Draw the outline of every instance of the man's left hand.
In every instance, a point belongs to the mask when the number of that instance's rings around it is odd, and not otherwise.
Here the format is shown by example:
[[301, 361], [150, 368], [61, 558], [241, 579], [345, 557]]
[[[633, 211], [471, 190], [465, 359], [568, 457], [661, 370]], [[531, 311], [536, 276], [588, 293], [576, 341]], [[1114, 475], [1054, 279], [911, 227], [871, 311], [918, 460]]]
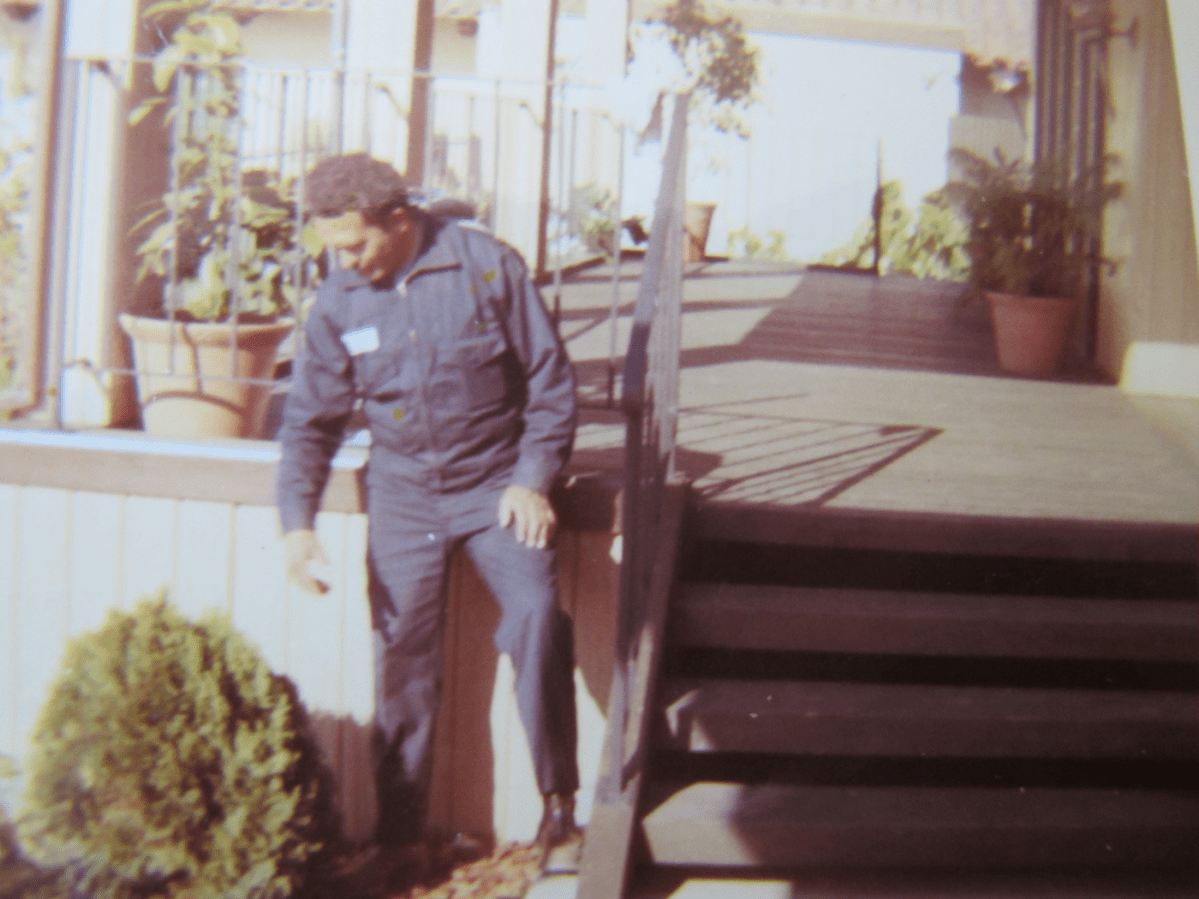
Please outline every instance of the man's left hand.
[[556, 515], [547, 496], [527, 488], [513, 485], [506, 488], [500, 499], [498, 512], [500, 527], [514, 526], [514, 535], [519, 542], [531, 548], [545, 549], [553, 538], [557, 522]]

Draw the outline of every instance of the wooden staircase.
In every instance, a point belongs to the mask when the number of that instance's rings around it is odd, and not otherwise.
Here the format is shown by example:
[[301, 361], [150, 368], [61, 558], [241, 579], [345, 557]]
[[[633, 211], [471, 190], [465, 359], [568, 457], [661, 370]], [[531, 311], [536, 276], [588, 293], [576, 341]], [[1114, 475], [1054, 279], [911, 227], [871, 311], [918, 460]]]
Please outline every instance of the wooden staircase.
[[1199, 894], [1199, 599], [1194, 555], [1153, 551], [1163, 543], [1058, 522], [1046, 557], [1013, 552], [1011, 521], [974, 532], [970, 545], [993, 552], [935, 551], [936, 533], [914, 544], [909, 528], [901, 540], [857, 531], [856, 549], [831, 547], [816, 527], [749, 528], [710, 509], [688, 518], [648, 711], [646, 762], [636, 801], [625, 895], [650, 898], [731, 879], [789, 896], [1194, 896]]

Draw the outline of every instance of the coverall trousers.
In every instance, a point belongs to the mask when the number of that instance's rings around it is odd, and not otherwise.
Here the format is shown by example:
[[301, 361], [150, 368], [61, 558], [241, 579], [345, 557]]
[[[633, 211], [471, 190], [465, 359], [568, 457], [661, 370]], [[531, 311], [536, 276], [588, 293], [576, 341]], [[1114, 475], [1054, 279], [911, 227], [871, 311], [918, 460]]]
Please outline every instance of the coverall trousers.
[[576, 712], [573, 682], [573, 620], [559, 608], [554, 550], [527, 548], [496, 522], [500, 490], [480, 489], [453, 495], [414, 488], [397, 491], [370, 490], [368, 570], [370, 605], [375, 646], [377, 837], [381, 843], [407, 843], [419, 837], [431, 778], [433, 740], [441, 692], [448, 567], [454, 549], [462, 546], [498, 602], [501, 617], [493, 638], [497, 650], [510, 656], [516, 676], [516, 698], [541, 792], [573, 794], [578, 789]]

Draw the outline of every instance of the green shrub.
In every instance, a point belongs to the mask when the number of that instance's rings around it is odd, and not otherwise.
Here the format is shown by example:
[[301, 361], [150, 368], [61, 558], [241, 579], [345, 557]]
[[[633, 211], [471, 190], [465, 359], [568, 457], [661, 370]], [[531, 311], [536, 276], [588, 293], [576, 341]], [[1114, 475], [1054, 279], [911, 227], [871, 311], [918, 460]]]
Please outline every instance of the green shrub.
[[[904, 205], [902, 183], [892, 180], [882, 184], [880, 216], [881, 231], [879, 269], [881, 274], [910, 274], [918, 277], [961, 282], [969, 275], [969, 258], [966, 251], [968, 229], [954, 211], [943, 189], [926, 195], [915, 215]], [[873, 266], [875, 249], [875, 224], [873, 217], [861, 224], [848, 244], [826, 254], [819, 260], [821, 264], [852, 269], [866, 269]]]
[[784, 262], [788, 260], [785, 244], [786, 234], [780, 229], [769, 229], [767, 233], [769, 243], [765, 242], [759, 235], [748, 227], [729, 232], [728, 238], [728, 252], [730, 257], [737, 258]]
[[[4, 805], [0, 803], [0, 888], [5, 882], [5, 876], [17, 858], [17, 851], [12, 826], [8, 819]], [[15, 776], [15, 767], [11, 759], [4, 755], [0, 755], [0, 781], [9, 780]], [[0, 889], [0, 896], [6, 895]]]
[[33, 862], [58, 871], [61, 892], [101, 899], [139, 899], [150, 896], [225, 899], [232, 897], [285, 897], [296, 891], [319, 856], [331, 826], [326, 780], [292, 683], [271, 673], [251, 645], [219, 616], [192, 623], [168, 606], [164, 593], [127, 613], [113, 611], [100, 629], [73, 641], [35, 729], [25, 806], [18, 820], [22, 849]]

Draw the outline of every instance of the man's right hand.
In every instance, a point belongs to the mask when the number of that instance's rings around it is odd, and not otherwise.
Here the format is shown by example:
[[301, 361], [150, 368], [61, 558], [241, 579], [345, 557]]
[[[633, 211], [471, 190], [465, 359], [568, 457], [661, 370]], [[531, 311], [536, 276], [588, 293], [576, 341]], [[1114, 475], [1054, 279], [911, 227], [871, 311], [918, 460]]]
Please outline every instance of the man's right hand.
[[328, 584], [312, 576], [308, 569], [310, 562], [327, 566], [328, 560], [313, 531], [306, 529], [289, 531], [285, 535], [287, 573], [293, 583], [303, 591], [317, 595], [327, 593], [330, 588]]

